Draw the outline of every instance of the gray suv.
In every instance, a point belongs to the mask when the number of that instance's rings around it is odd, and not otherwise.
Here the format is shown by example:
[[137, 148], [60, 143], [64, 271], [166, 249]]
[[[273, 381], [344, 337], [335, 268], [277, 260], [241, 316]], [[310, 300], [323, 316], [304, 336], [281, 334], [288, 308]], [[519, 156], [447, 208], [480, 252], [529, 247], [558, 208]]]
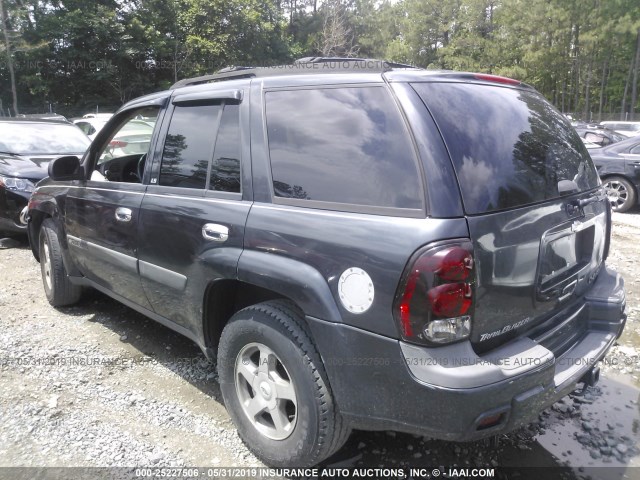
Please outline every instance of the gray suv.
[[[45, 293], [54, 307], [76, 303], [85, 287], [95, 288], [193, 340], [217, 365], [224, 402], [243, 440], [259, 459], [272, 466], [313, 466], [340, 449], [352, 429], [403, 431], [463, 442], [509, 431], [536, 419], [540, 411], [582, 384], [593, 385], [598, 379], [598, 363], [620, 334], [626, 321], [623, 281], [606, 263], [611, 229], [610, 207], [591, 159], [571, 125], [534, 89], [517, 81], [492, 75], [422, 70], [380, 61], [311, 58], [278, 68], [239, 68], [179, 82], [172, 89], [126, 103], [100, 132], [83, 158], [61, 157], [50, 163], [49, 178], [40, 182], [29, 203], [28, 228], [34, 255], [41, 262]], [[141, 119], [154, 127], [146, 138], [135, 137], [136, 145], [149, 142], [144, 152], [129, 152], [124, 131]]]

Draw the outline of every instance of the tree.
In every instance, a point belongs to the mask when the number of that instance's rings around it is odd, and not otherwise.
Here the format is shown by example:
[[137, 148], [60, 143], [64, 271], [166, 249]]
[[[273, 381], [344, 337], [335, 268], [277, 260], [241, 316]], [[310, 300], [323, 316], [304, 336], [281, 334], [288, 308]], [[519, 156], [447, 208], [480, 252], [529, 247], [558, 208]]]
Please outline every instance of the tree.
[[633, 72], [632, 88], [631, 105], [630, 119], [632, 122], [635, 118], [635, 111], [637, 104], [638, 73], [640, 66], [640, 28], [638, 28], [637, 33], [637, 39], [635, 53], [635, 58]]
[[349, 17], [349, 13], [345, 4], [340, 0], [328, 0], [322, 5], [321, 12], [323, 19], [323, 26], [318, 38], [317, 49], [322, 56], [329, 57], [335, 56], [340, 57], [352, 57], [357, 55], [359, 48], [355, 43], [354, 32]]
[[423, 67], [478, 71], [513, 77], [533, 85], [563, 111], [589, 119], [633, 116], [639, 109], [640, 55], [640, 11], [633, 0], [487, 0], [230, 0], [0, 0], [1, 47], [7, 60], [0, 61], [0, 82], [12, 87], [0, 90], [0, 102], [22, 111], [41, 111], [51, 102], [62, 112], [73, 116], [99, 107], [113, 109], [134, 96], [170, 87], [179, 78], [210, 73], [228, 65], [278, 65], [299, 57], [316, 55], [382, 58]]
[[14, 115], [18, 114], [18, 104], [16, 82], [15, 72], [10, 39], [9, 26], [9, 18], [7, 10], [5, 7], [5, 0], [0, 0], [0, 20], [2, 25], [2, 29], [4, 42], [4, 48], [7, 60], [7, 66], [9, 71], [11, 87]]

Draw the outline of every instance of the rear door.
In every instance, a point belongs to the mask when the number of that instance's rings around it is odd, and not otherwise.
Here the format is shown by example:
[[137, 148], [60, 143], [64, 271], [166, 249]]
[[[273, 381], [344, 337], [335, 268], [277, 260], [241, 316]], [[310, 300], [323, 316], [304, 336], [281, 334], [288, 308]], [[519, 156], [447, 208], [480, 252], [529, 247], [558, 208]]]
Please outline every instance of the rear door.
[[581, 140], [565, 118], [532, 89], [480, 83], [415, 83], [413, 87], [431, 112], [449, 149], [460, 187], [477, 263], [478, 282], [471, 340], [477, 350], [484, 351], [520, 334], [574, 303], [594, 280], [603, 262], [607, 225], [607, 203], [601, 192], [597, 173]]
[[180, 93], [174, 96], [168, 120], [163, 128], [150, 179], [150, 185], [142, 201], [139, 231], [139, 266], [142, 285], [156, 313], [193, 331], [201, 328], [203, 300], [207, 286], [212, 282], [225, 278], [236, 278], [237, 263], [242, 251], [245, 224], [252, 200], [250, 174], [241, 167], [244, 158], [248, 161], [249, 153], [242, 148], [246, 134], [242, 127], [248, 122], [247, 105], [242, 101], [243, 90], [232, 90], [224, 92]]

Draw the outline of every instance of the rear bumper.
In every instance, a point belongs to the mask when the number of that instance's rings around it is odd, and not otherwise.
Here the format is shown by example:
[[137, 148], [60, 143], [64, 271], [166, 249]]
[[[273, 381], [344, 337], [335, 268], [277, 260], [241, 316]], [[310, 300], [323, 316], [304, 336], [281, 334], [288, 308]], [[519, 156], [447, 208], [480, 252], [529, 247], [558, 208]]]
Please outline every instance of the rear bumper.
[[[439, 348], [418, 347], [351, 327], [310, 319], [310, 326], [326, 367], [332, 389], [340, 410], [354, 428], [369, 430], [396, 430], [450, 440], [467, 441], [511, 430], [535, 420], [539, 412], [572, 391], [584, 376], [590, 372], [605, 355], [622, 331], [626, 318], [624, 314], [625, 298], [622, 279], [613, 269], [602, 271], [580, 308], [557, 318], [558, 330], [578, 320], [587, 325], [578, 338], [557, 355], [535, 339], [520, 338], [481, 356], [475, 354], [469, 343], [461, 343]], [[497, 415], [500, 419], [494, 426], [481, 427], [482, 420]]]

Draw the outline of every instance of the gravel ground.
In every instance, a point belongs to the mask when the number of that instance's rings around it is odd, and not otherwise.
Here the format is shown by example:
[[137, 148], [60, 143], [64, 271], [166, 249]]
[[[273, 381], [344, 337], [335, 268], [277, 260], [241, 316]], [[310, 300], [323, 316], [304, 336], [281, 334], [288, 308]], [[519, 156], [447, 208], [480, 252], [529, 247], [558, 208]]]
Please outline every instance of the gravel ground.
[[[191, 342], [150, 320], [96, 292], [88, 292], [78, 306], [55, 310], [47, 304], [42, 288], [39, 267], [25, 244], [0, 240], [0, 467], [15, 466], [243, 466], [261, 466], [239, 439], [222, 404], [215, 369]], [[333, 466], [404, 467], [575, 466], [575, 478], [580, 477], [580, 468], [595, 466], [640, 467], [640, 413], [638, 407], [640, 324], [640, 277], [636, 274], [640, 261], [640, 213], [614, 215], [613, 247], [609, 263], [619, 269], [626, 278], [629, 317], [626, 331], [603, 365], [603, 382], [583, 395], [569, 396], [540, 415], [539, 423], [501, 437], [498, 447], [485, 442], [458, 444], [391, 432], [354, 432], [346, 446], [324, 464]], [[518, 478], [539, 478], [537, 474], [522, 472]]]

